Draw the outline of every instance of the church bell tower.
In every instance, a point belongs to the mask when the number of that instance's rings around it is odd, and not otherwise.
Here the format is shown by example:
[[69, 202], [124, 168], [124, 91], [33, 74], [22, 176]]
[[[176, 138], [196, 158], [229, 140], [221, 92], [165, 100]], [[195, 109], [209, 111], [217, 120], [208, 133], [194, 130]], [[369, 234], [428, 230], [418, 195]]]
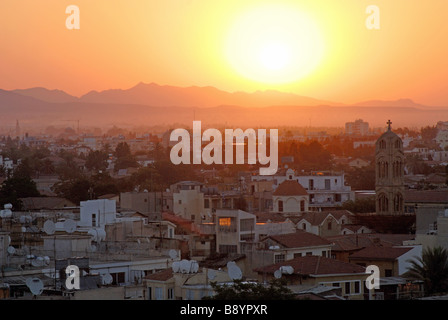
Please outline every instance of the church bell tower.
[[402, 140], [391, 129], [391, 121], [387, 121], [388, 127], [387, 131], [379, 137], [376, 143], [375, 154], [376, 188], [375, 186], [376, 196], [376, 213], [380, 215], [404, 215], [404, 162], [405, 160]]

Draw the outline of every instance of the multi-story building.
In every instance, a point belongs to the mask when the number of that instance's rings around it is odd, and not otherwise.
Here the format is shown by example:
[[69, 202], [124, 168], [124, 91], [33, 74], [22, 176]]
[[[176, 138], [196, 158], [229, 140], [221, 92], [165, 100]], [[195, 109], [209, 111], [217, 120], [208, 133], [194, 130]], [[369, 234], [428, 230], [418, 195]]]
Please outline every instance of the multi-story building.
[[361, 119], [358, 119], [353, 122], [347, 122], [345, 125], [345, 133], [348, 135], [363, 136], [368, 134], [369, 132], [369, 123], [365, 122]]

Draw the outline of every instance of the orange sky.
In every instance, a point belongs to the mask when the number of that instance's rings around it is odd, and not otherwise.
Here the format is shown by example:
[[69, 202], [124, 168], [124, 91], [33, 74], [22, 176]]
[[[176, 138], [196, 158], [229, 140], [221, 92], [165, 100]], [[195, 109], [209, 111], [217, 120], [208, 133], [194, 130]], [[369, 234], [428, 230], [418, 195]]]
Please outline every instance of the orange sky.
[[[448, 0], [419, 1], [399, 0], [316, 0], [312, 1], [216, 0], [69, 0], [15, 0], [0, 2], [0, 88], [7, 90], [40, 86], [52, 89], [60, 89], [77, 96], [84, 94], [91, 90], [103, 90], [113, 88], [129, 88], [140, 82], [182, 86], [213, 86], [225, 91], [248, 91], [276, 89], [327, 100], [350, 103], [373, 99], [389, 99], [410, 98], [425, 105], [448, 106], [448, 24], [446, 20], [448, 12]], [[300, 79], [282, 84], [270, 84], [262, 79], [248, 79], [232, 66], [226, 53], [230, 31], [234, 29], [238, 17], [269, 3], [288, 6], [312, 20], [319, 30], [324, 48], [317, 67]], [[369, 30], [365, 27], [366, 7], [372, 4], [380, 8], [381, 30]], [[69, 30], [65, 27], [66, 7], [73, 4], [80, 8], [80, 30]]]

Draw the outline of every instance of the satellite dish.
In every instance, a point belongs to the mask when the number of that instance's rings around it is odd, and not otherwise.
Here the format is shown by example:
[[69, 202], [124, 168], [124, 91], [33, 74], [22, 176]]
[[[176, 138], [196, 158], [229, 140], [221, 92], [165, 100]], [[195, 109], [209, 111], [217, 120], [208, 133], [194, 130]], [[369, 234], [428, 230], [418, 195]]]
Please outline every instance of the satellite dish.
[[43, 258], [42, 257], [38, 257], [36, 258], [31, 261], [31, 265], [35, 267], [42, 267], [44, 264], [45, 263]]
[[180, 261], [180, 272], [183, 273], [189, 273], [190, 269], [190, 263], [191, 265], [190, 261], [184, 259]]
[[274, 272], [274, 276], [276, 279], [280, 279], [282, 276], [282, 272], [281, 270], [277, 270]]
[[104, 240], [105, 240], [106, 236], [106, 233], [104, 229], [98, 228], [100, 229], [96, 229], [97, 235], [97, 240], [95, 241], [100, 242]]
[[112, 284], [113, 280], [113, 278], [111, 274], [108, 273], [104, 275], [103, 276], [102, 278], [103, 284], [107, 285]]
[[176, 250], [172, 249], [169, 251], [169, 255], [171, 259], [173, 259], [177, 258], [178, 255]]
[[197, 261], [193, 260], [191, 262], [191, 272], [196, 273], [197, 273], [199, 269], [199, 265]]
[[95, 245], [91, 245], [87, 248], [89, 252], [96, 252], [97, 248]]
[[49, 265], [50, 261], [50, 258], [48, 256], [44, 256], [43, 259], [44, 259], [44, 263], [45, 265]]
[[178, 261], [174, 261], [176, 262], [173, 262], [172, 267], [173, 272], [175, 273], [179, 272], [180, 268], [180, 263]]
[[25, 233], [26, 231], [26, 227], [22, 226], [21, 229], [22, 233]]
[[95, 242], [97, 242], [98, 238], [98, 234], [96, 229], [89, 229], [87, 233], [90, 235], [91, 235], [91, 240]]
[[228, 274], [231, 279], [233, 280], [237, 280], [242, 279], [242, 272], [241, 270], [236, 264], [234, 265], [231, 264], [228, 270]]
[[53, 221], [49, 220], [46, 220], [44, 224], [43, 229], [46, 234], [50, 235], [54, 234], [56, 227]]
[[13, 255], [16, 251], [16, 250], [13, 246], [9, 246], [7, 249], [7, 252], [11, 255]]
[[76, 231], [77, 225], [75, 221], [71, 219], [68, 219], [64, 221], [63, 225], [63, 229], [68, 233], [74, 233], [72, 232]]
[[280, 269], [281, 273], [285, 274], [289, 274], [289, 275], [293, 273], [294, 272], [294, 268], [291, 266], [284, 266], [280, 267]]
[[211, 269], [209, 269], [207, 273], [207, 275], [210, 280], [214, 280], [215, 279], [217, 275], [215, 270]]
[[44, 286], [43, 285], [42, 281], [38, 278], [28, 278], [26, 281], [26, 283], [28, 287], [33, 295], [40, 295], [43, 291]]

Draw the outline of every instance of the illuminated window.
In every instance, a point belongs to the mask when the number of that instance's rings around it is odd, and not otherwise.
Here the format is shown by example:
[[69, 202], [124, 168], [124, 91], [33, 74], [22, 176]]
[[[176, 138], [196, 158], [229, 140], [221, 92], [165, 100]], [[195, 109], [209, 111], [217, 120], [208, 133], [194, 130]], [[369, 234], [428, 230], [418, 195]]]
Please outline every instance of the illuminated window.
[[231, 218], [219, 218], [219, 225], [222, 226], [231, 226]]

